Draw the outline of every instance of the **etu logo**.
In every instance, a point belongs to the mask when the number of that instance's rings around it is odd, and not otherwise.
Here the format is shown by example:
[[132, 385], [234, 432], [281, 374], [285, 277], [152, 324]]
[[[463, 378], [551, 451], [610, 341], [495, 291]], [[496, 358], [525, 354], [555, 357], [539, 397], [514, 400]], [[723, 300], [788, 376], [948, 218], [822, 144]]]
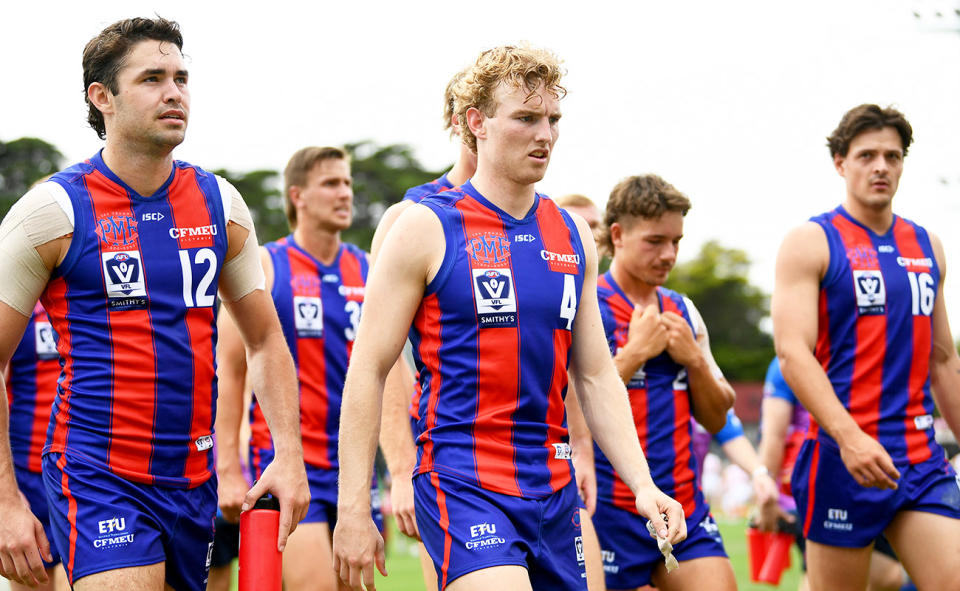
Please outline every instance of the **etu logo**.
[[496, 533], [496, 524], [482, 523], [475, 525], [471, 526], [470, 532], [472, 538], [475, 538], [485, 534], [491, 534], [491, 535]]
[[125, 530], [125, 518], [117, 518], [115, 517], [110, 519], [104, 520], [98, 522], [99, 533], [106, 534]]
[[828, 519], [834, 521], [847, 521], [847, 511], [845, 510], [833, 508], [828, 508]]

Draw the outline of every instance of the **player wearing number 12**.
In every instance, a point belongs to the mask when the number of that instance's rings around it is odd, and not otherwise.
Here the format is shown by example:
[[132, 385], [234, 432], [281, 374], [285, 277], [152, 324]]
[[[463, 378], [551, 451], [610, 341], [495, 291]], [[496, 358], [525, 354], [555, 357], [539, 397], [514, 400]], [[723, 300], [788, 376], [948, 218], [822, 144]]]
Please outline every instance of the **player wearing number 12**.
[[[184, 139], [191, 104], [178, 24], [161, 19], [129, 19], [112, 24], [86, 45], [83, 61], [89, 123], [106, 142], [103, 150], [32, 189], [12, 207], [0, 230], [0, 364], [8, 361], [39, 296], [57, 333], [62, 369], [43, 453], [42, 471], [53, 533], [73, 589], [204, 590], [217, 500], [211, 450], [216, 396], [215, 357], [217, 292], [234, 315], [244, 319], [242, 329], [270, 405], [267, 413], [283, 441], [279, 459], [248, 494], [248, 501], [270, 489], [281, 501], [280, 547], [284, 546], [289, 524], [298, 522], [308, 496], [297, 429], [295, 377], [275, 313], [264, 290], [252, 220], [238, 192], [225, 181], [193, 165], [173, 159], [172, 151]], [[11, 473], [4, 404], [0, 410], [0, 575], [31, 585], [45, 580], [40, 558], [48, 549], [41, 527], [18, 498]]]
[[812, 416], [807, 436], [797, 457], [791, 483], [807, 548], [809, 583], [812, 591], [865, 589], [873, 540], [881, 533], [887, 537], [918, 589], [960, 589], [960, 572], [954, 566], [960, 551], [960, 491], [955, 474], [933, 434], [934, 399], [953, 432], [960, 432], [960, 361], [952, 339], [943, 294], [946, 260], [940, 240], [918, 224], [893, 214], [892, 207], [913, 129], [900, 111], [864, 104], [847, 112], [827, 141], [836, 170], [846, 181], [846, 197], [841, 206], [813, 218], [787, 235], [778, 255], [773, 311], [775, 344], [785, 380]]

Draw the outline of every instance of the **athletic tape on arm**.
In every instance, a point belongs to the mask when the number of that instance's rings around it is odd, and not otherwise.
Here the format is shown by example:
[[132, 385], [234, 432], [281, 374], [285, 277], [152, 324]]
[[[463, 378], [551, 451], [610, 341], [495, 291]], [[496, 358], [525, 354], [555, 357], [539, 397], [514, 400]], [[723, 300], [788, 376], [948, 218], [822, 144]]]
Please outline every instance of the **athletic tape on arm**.
[[248, 234], [243, 246], [239, 253], [224, 263], [221, 272], [219, 288], [221, 298], [228, 302], [237, 301], [252, 291], [265, 288], [265, 279], [260, 260], [258, 243], [252, 217], [247, 206], [237, 190], [224, 179], [217, 177], [224, 204], [224, 210], [228, 223], [235, 223], [247, 230]]
[[30, 316], [36, 303], [49, 281], [50, 272], [35, 248], [73, 232], [72, 206], [63, 188], [55, 182], [45, 182], [33, 188], [14, 204], [0, 226], [0, 283], [0, 300], [9, 305], [25, 316]]

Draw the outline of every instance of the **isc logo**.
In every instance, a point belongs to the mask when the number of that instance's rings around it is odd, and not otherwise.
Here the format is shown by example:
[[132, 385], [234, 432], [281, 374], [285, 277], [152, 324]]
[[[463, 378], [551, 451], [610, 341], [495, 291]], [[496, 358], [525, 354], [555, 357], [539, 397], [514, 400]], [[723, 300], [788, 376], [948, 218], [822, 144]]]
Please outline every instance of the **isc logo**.
[[835, 521], [847, 521], [847, 511], [845, 510], [833, 508], [828, 508], [828, 519]]
[[496, 525], [488, 523], [483, 523], [471, 526], [470, 531], [472, 538], [476, 538], [483, 535], [487, 534], [491, 534], [491, 535], [496, 533]]
[[99, 521], [98, 524], [99, 533], [106, 534], [125, 530], [125, 518], [118, 518], [114, 517], [106, 520]]

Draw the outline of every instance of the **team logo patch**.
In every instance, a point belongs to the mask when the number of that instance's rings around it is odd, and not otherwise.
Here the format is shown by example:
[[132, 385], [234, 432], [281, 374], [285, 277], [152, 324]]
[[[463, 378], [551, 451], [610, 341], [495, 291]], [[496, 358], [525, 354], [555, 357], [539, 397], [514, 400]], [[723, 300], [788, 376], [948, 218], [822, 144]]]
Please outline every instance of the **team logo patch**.
[[124, 213], [102, 215], [96, 222], [96, 233], [103, 243], [111, 247], [117, 248], [128, 247], [135, 245], [138, 239], [137, 224], [135, 217]]
[[323, 312], [322, 301], [320, 297], [306, 296], [293, 296], [294, 305], [295, 325], [298, 336], [312, 338], [319, 338], [323, 336]]
[[136, 250], [102, 253], [103, 273], [109, 309], [113, 311], [141, 309], [145, 309], [147, 300], [140, 252]]
[[881, 315], [885, 313], [885, 287], [883, 277], [879, 270], [854, 270], [853, 275], [859, 315]]
[[847, 249], [846, 255], [850, 264], [853, 269], [875, 269], [879, 268], [878, 256], [877, 252], [874, 248], [865, 246], [857, 246]]
[[511, 269], [473, 269], [474, 289], [478, 317], [481, 328], [500, 327], [517, 327], [517, 316], [516, 299], [513, 287]]
[[487, 266], [502, 266], [508, 263], [510, 256], [510, 242], [504, 234], [497, 232], [486, 232], [469, 237], [467, 241], [467, 250], [474, 262]]
[[35, 348], [38, 359], [47, 360], [57, 358], [58, 355], [56, 345], [56, 334], [52, 326], [49, 322], [38, 321], [34, 323], [35, 343]]

